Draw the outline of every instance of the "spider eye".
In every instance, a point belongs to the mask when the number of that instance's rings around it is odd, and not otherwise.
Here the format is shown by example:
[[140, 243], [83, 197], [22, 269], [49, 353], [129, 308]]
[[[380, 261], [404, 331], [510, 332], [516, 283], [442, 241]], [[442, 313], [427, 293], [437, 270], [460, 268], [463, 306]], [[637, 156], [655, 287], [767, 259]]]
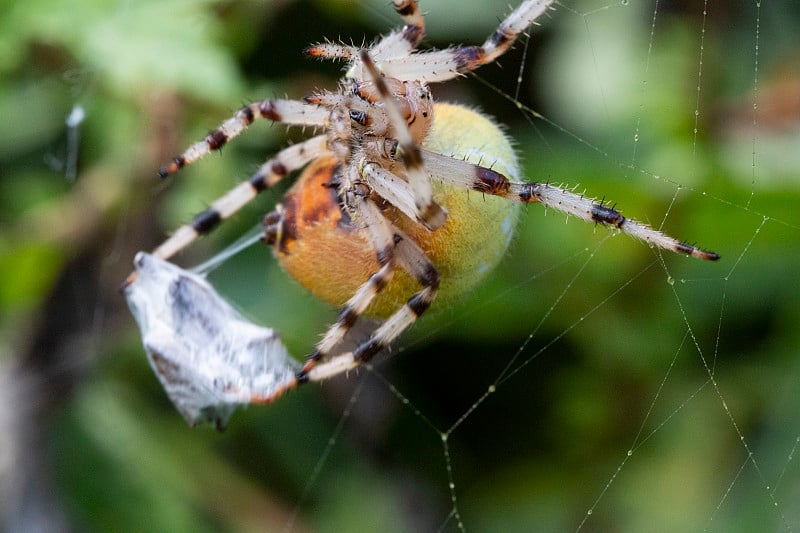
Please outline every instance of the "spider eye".
[[349, 113], [351, 120], [363, 126], [367, 126], [369, 122], [368, 116], [366, 112], [354, 110], [350, 110]]

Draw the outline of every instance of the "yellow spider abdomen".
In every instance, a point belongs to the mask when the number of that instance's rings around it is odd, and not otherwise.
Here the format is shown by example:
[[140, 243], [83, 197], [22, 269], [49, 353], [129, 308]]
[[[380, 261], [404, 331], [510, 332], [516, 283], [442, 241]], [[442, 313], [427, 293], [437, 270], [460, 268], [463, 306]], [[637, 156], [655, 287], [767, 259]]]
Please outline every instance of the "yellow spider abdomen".
[[[321, 158], [306, 168], [284, 199], [284, 224], [279, 240], [275, 245], [276, 256], [284, 269], [313, 294], [340, 308], [379, 267], [375, 251], [362, 228], [341, 213], [335, 188], [329, 187], [336, 165], [334, 158]], [[440, 284], [437, 305], [469, 291], [497, 265], [509, 245], [519, 215], [519, 205], [501, 198], [434, 181], [432, 185], [434, 200], [447, 210], [448, 216], [443, 226], [432, 232], [388, 204], [383, 214], [398, 228], [418, 244], [440, 273]], [[432, 129], [422, 145], [424, 149], [489, 167], [515, 181], [520, 178], [515, 154], [506, 135], [491, 120], [477, 112], [458, 105], [436, 104]], [[416, 280], [399, 267], [392, 280], [370, 305], [365, 314], [384, 319], [405, 303], [420, 287]]]

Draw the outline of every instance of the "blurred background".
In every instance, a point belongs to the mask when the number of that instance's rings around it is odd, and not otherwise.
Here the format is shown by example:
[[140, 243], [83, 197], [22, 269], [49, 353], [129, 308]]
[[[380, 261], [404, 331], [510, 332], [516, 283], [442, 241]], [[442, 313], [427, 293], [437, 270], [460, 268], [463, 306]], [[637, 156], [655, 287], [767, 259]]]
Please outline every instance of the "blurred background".
[[[262, 123], [215, 155], [161, 183], [155, 173], [163, 163], [214, 128], [245, 102], [272, 97], [301, 97], [318, 88], [334, 88], [342, 65], [309, 60], [300, 51], [323, 38], [367, 43], [399, 22], [388, 1], [184, 1], [6, 2], [0, 2], [0, 476], [0, 523], [9, 531], [458, 531], [573, 531], [783, 530], [800, 528], [800, 304], [800, 220], [796, 213], [800, 190], [800, 9], [788, 0], [736, 3], [736, 7], [678, 1], [562, 1], [516, 49], [476, 75], [433, 88], [436, 98], [477, 106], [509, 126], [530, 180], [569, 184], [613, 203], [626, 214], [723, 255], [719, 263], [706, 263], [653, 250], [626, 237], [530, 205], [503, 265], [462, 302], [427, 314], [375, 367], [297, 390], [273, 405], [237, 412], [225, 433], [188, 428], [167, 399], [145, 358], [138, 331], [117, 288], [131, 268], [134, 253], [153, 246], [303, 131]], [[278, 268], [266, 247], [256, 244], [212, 273], [210, 279], [247, 317], [279, 330], [293, 355], [301, 358], [335, 317], [335, 310], [314, 300]], [[470, 3], [428, 0], [426, 48], [484, 41], [507, 11], [507, 0]], [[201, 263], [254, 226], [286, 187], [267, 194], [177, 259], [182, 266]]]

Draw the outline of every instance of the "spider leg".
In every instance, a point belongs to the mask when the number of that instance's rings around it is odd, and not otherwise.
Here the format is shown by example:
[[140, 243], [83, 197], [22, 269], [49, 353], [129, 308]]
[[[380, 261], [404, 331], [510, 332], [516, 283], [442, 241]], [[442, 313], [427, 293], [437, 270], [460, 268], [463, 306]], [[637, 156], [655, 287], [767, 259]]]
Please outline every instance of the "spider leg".
[[[405, 24], [402, 28], [397, 29], [385, 36], [370, 48], [370, 52], [375, 61], [379, 62], [388, 59], [408, 56], [424, 37], [424, 20], [416, 0], [392, 0], [396, 11], [402, 17]], [[350, 61], [358, 59], [360, 48], [339, 43], [326, 42], [315, 44], [305, 50], [306, 54], [314, 57], [326, 59], [339, 59]], [[360, 72], [349, 72], [350, 77], [364, 78]]]
[[360, 48], [354, 46], [341, 43], [337, 43], [326, 41], [326, 42], [314, 44], [305, 49], [304, 53], [309, 56], [316, 58], [335, 60], [339, 59], [347, 61], [355, 60], [358, 56]]
[[180, 155], [174, 158], [173, 161], [159, 170], [159, 175], [163, 178], [196, 161], [212, 151], [219, 149], [233, 138], [239, 135], [253, 122], [259, 118], [295, 125], [325, 126], [329, 113], [327, 109], [301, 101], [277, 99], [255, 102], [243, 107], [232, 117], [224, 122], [202, 140], [192, 145]]
[[292, 171], [298, 169], [327, 152], [327, 139], [325, 135], [320, 135], [284, 149], [261, 166], [250, 179], [241, 183], [213, 202], [209, 208], [195, 216], [190, 224], [184, 225], [153, 251], [153, 255], [162, 259], [168, 259], [193, 242], [199, 235], [208, 233], [223, 220], [228, 218], [250, 201], [259, 193], [268, 189]]
[[383, 216], [377, 205], [371, 199], [365, 198], [356, 205], [353, 216], [361, 219], [366, 229], [372, 245], [376, 252], [379, 270], [372, 274], [368, 280], [362, 284], [341, 310], [336, 321], [329, 329], [311, 354], [307, 356], [306, 361], [299, 375], [304, 376], [316, 365], [318, 361], [326, 357], [344, 337], [373, 300], [383, 289], [391, 279], [396, 268], [395, 253], [395, 234], [391, 224]]
[[397, 208], [408, 217], [421, 223], [424, 223], [420, 218], [414, 202], [414, 196], [407, 183], [393, 173], [385, 169], [378, 164], [374, 163], [366, 163], [361, 170], [361, 175], [365, 177], [367, 182], [374, 191], [381, 197]]
[[715, 252], [704, 250], [676, 239], [635, 220], [627, 218], [613, 207], [570, 191], [562, 187], [556, 187], [545, 183], [527, 182], [512, 182], [501, 174], [485, 167], [431, 152], [423, 150], [422, 155], [425, 169], [431, 178], [465, 188], [523, 203], [541, 203], [545, 206], [590, 222], [606, 226], [611, 226], [622, 232], [644, 241], [654, 246], [701, 259], [715, 261], [719, 259], [719, 255]]
[[400, 266], [415, 277], [423, 288], [411, 296], [407, 302], [374, 331], [370, 337], [357, 346], [355, 350], [337, 355], [315, 366], [307, 372], [298, 373], [298, 383], [323, 380], [367, 362], [388, 345], [420, 317], [428, 308], [436, 297], [439, 284], [439, 273], [419, 246], [396, 230], [398, 238], [395, 248], [395, 253]]
[[445, 222], [447, 212], [433, 200], [431, 186], [423, 165], [420, 149], [413, 139], [407, 123], [403, 118], [381, 74], [367, 51], [361, 50], [361, 61], [366, 68], [380, 96], [390, 123], [393, 127], [398, 141], [398, 154], [405, 168], [408, 185], [413, 193], [416, 217], [424, 225], [431, 230], [435, 230]]
[[[404, 27], [391, 32], [370, 48], [370, 52], [375, 61], [379, 62], [408, 56], [414, 49], [415, 36], [408, 25]], [[362, 79], [364, 76], [357, 62], [361, 48], [343, 43], [326, 42], [313, 44], [304, 50], [305, 54], [315, 58], [333, 60], [341, 60], [353, 62], [356, 68], [349, 70], [346, 77]]]
[[379, 62], [388, 59], [406, 56], [410, 54], [422, 40], [425, 29], [424, 18], [419, 8], [417, 0], [393, 0], [395, 10], [402, 18], [405, 24], [402, 28], [395, 30], [381, 39], [380, 41], [370, 48], [370, 53], [374, 60]]
[[406, 28], [410, 27], [415, 28], [414, 32], [415, 40], [408, 39], [412, 47], [417, 45], [421, 40], [424, 35], [424, 18], [419, 8], [417, 0], [391, 0], [397, 13], [403, 18]]
[[507, 51], [520, 34], [548, 9], [555, 0], [527, 0], [520, 5], [502, 22], [491, 36], [480, 46], [467, 46], [414, 54], [385, 60], [381, 62], [381, 70], [388, 76], [404, 80], [413, 80], [429, 82], [438, 82], [448, 80], [492, 62]]
[[681, 241], [654, 229], [645, 224], [624, 216], [612, 206], [606, 205], [563, 188], [540, 183], [518, 183], [510, 182], [509, 191], [502, 197], [522, 202], [539, 202], [544, 205], [575, 216], [584, 220], [607, 226], [612, 226], [624, 233], [660, 248], [684, 254], [701, 259], [715, 261], [720, 257], [717, 253], [705, 250]]

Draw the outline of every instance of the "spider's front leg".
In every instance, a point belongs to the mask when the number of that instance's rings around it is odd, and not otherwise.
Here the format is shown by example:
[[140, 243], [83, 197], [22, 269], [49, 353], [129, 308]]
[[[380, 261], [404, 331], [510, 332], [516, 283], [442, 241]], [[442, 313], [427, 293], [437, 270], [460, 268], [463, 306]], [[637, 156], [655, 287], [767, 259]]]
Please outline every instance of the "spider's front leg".
[[508, 50], [522, 33], [550, 8], [555, 0], [526, 0], [504, 19], [495, 31], [479, 46], [459, 46], [442, 50], [424, 51], [412, 54], [384, 59], [380, 64], [382, 71], [388, 76], [403, 80], [416, 80], [430, 83], [450, 80], [494, 61]]
[[[396, 29], [382, 38], [370, 48], [370, 53], [375, 60], [380, 62], [385, 60], [406, 57], [411, 54], [424, 37], [425, 27], [424, 19], [416, 0], [392, 0], [396, 11], [403, 19], [405, 24], [402, 28]], [[305, 51], [308, 56], [324, 59], [339, 59], [348, 61], [352, 63], [352, 68], [348, 70], [347, 77], [361, 79], [365, 77], [357, 61], [360, 51], [358, 47], [328, 41], [311, 46]]]
[[652, 228], [648, 225], [626, 217], [613, 207], [591, 198], [587, 198], [562, 187], [557, 187], [544, 183], [515, 183], [511, 182], [507, 193], [502, 196], [513, 200], [527, 203], [537, 202], [590, 222], [611, 227], [659, 248], [701, 259], [715, 261], [721, 257], [716, 252], [705, 250], [677, 239]]

